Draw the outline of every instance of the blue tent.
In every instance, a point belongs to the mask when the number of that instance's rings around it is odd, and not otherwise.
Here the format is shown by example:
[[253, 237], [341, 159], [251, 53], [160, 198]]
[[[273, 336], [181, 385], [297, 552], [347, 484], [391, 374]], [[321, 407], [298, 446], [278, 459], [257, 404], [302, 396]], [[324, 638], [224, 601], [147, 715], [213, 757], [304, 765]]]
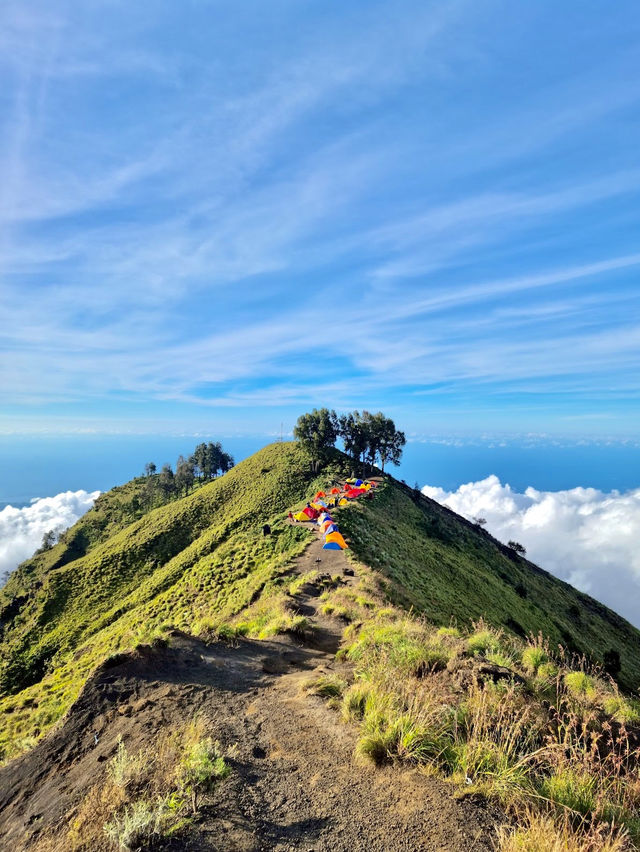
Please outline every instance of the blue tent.
[[329, 549], [342, 550], [342, 549], [338, 543], [334, 542], [328, 542], [323, 545], [323, 549]]

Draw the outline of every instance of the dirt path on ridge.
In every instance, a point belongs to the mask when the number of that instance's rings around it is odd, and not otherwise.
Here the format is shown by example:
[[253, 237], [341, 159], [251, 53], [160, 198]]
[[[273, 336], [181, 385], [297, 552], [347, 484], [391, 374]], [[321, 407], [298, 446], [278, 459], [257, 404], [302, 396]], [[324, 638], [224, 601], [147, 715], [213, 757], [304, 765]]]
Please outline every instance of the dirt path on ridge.
[[[342, 722], [325, 701], [304, 692], [301, 684], [313, 674], [330, 673], [349, 677], [351, 667], [334, 659], [344, 623], [318, 611], [321, 581], [304, 585], [292, 601], [297, 611], [305, 614], [312, 624], [312, 636], [302, 644], [289, 636], [267, 641], [242, 640], [235, 645], [218, 642], [209, 645], [176, 631], [168, 648], [146, 648], [94, 673], [60, 729], [49, 735], [32, 751], [0, 770], [0, 838], [14, 852], [37, 850], [38, 840], [66, 822], [89, 786], [97, 781], [121, 734], [130, 751], [153, 748], [154, 733], [164, 726], [178, 727], [198, 715], [205, 719], [209, 733], [226, 747], [235, 746], [231, 776], [215, 790], [186, 839], [177, 837], [153, 847], [168, 852], [267, 852], [418, 852], [479, 852], [492, 849], [497, 815], [491, 807], [452, 798], [450, 787], [413, 769], [394, 765], [377, 769], [354, 762], [355, 728]], [[342, 551], [323, 550], [319, 534], [292, 566], [292, 576], [316, 570], [352, 585], [355, 579], [343, 572], [349, 565]], [[68, 852], [64, 845], [46, 847]]]

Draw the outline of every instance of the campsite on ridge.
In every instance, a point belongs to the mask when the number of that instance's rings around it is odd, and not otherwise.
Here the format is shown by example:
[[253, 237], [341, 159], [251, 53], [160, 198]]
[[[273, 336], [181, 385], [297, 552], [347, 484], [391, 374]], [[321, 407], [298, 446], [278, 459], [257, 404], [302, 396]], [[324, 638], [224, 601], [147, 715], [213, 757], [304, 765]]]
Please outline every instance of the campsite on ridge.
[[[107, 493], [59, 542], [25, 562], [1, 591], [0, 746], [6, 765], [1, 771], [0, 831], [27, 852], [53, 851], [61, 829], [69, 850], [209, 848], [211, 832], [229, 849], [284, 848], [295, 839], [322, 849], [350, 849], [401, 850], [408, 833], [414, 849], [516, 849], [518, 831], [568, 833], [582, 848], [635, 849], [637, 793], [632, 785], [640, 740], [640, 705], [633, 696], [640, 683], [640, 633], [601, 604], [544, 571], [473, 524], [382, 471], [382, 461], [398, 460], [404, 437], [386, 417], [356, 413], [341, 420], [322, 408], [300, 417], [297, 441], [274, 443], [190, 492], [145, 511], [140, 500], [149, 475]], [[391, 814], [390, 782], [407, 798], [403, 817]], [[323, 787], [308, 797], [313, 763], [323, 768]], [[349, 455], [336, 448], [342, 421], [350, 431]], [[361, 797], [366, 784], [380, 819], [371, 821]], [[476, 796], [458, 804], [452, 795], [460, 784]], [[297, 775], [301, 785], [287, 786], [278, 766]], [[309, 423], [324, 423], [321, 441]]]

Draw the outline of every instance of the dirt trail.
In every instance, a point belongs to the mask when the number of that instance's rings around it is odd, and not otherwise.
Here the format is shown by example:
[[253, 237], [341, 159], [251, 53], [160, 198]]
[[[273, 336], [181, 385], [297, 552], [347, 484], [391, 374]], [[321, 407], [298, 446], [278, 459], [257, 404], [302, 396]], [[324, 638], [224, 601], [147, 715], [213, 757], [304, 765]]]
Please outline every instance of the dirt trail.
[[[57, 825], [64, 825], [89, 786], [98, 780], [121, 735], [131, 751], [153, 749], [155, 733], [164, 726], [178, 727], [198, 714], [206, 719], [210, 733], [226, 747], [236, 746], [230, 778], [220, 784], [187, 838], [175, 838], [156, 847], [163, 850], [216, 850], [220, 852], [260, 852], [264, 850], [315, 852], [394, 852], [414, 850], [461, 852], [493, 849], [495, 813], [478, 803], [454, 800], [448, 786], [415, 770], [391, 766], [379, 770], [354, 763], [355, 729], [344, 724], [322, 699], [305, 694], [301, 684], [314, 673], [348, 674], [348, 667], [334, 659], [344, 623], [318, 612], [320, 583], [304, 585], [293, 603], [313, 623], [312, 637], [303, 644], [289, 636], [261, 642], [243, 640], [234, 646], [219, 642], [208, 645], [176, 631], [168, 648], [146, 648], [102, 668], [91, 678], [59, 731], [50, 734], [31, 752], [0, 770], [0, 833], [3, 848], [28, 851]], [[355, 580], [343, 572], [349, 565], [342, 551], [323, 550], [319, 537], [293, 565], [293, 574], [317, 570], [351, 584]]]

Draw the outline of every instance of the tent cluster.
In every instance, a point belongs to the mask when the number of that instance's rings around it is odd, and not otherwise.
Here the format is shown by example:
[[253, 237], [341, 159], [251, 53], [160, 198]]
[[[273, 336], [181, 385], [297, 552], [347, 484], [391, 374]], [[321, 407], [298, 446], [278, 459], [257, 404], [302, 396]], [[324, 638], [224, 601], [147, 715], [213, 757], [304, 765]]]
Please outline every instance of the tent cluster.
[[324, 491], [319, 491], [315, 496], [314, 501], [309, 503], [302, 511], [292, 515], [297, 521], [317, 523], [324, 537], [323, 549], [335, 549], [340, 550], [348, 548], [336, 522], [329, 512], [330, 509], [346, 505], [349, 501], [369, 492], [378, 483], [352, 479], [346, 481], [342, 490], [336, 487], [332, 488], [329, 497]]

